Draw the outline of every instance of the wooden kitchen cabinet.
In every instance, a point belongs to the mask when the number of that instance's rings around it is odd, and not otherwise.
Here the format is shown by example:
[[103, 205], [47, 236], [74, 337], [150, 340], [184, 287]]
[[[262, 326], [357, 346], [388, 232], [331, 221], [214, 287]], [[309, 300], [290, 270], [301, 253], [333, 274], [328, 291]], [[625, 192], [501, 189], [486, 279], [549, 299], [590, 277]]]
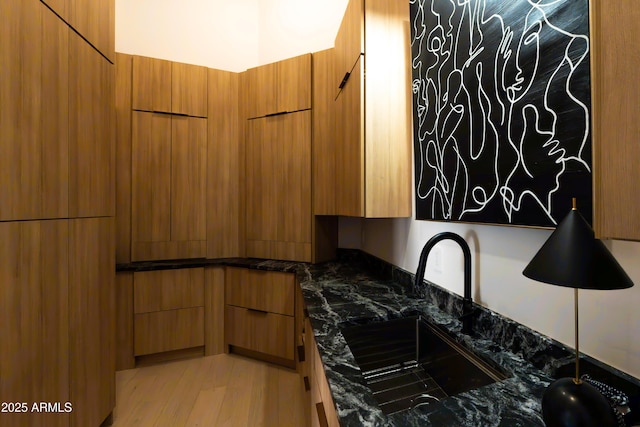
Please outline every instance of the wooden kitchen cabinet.
[[[66, 402], [70, 400], [69, 391], [69, 220], [54, 220], [50, 221], [30, 221], [0, 222], [0, 321], [2, 325], [0, 329], [0, 378], [0, 394], [12, 402]], [[3, 413], [0, 417], [0, 426], [7, 427], [22, 425], [69, 426], [69, 414], [45, 413]]]
[[113, 63], [115, 60], [115, 0], [69, 0], [68, 7], [68, 23], [105, 57]]
[[[411, 213], [412, 186], [411, 181], [412, 160], [411, 141], [411, 87], [409, 47], [409, 3], [378, 0], [351, 0], [348, 5], [335, 42], [335, 70], [334, 91], [337, 95], [335, 103], [335, 152], [327, 151], [314, 161], [325, 165], [326, 170], [333, 164], [335, 171], [335, 180], [320, 181], [324, 175], [316, 175], [315, 187], [333, 187], [317, 196], [329, 200], [335, 193], [335, 201], [316, 199], [316, 205], [325, 207], [322, 213], [348, 216], [371, 217], [409, 217]], [[335, 202], [335, 209], [332, 213], [328, 208]]]
[[246, 139], [246, 170], [251, 172], [246, 176], [246, 256], [301, 261], [311, 261], [312, 224], [311, 203], [311, 114], [309, 110], [293, 113], [251, 120], [249, 121]]
[[208, 108], [207, 97], [207, 68], [199, 66], [140, 56], [133, 56], [132, 83], [132, 109], [142, 111], [170, 113], [198, 117], [207, 117]]
[[69, 22], [70, 0], [43, 0], [41, 1], [50, 8], [63, 20], [68, 23]]
[[116, 130], [116, 168], [115, 172], [116, 200], [116, 263], [129, 263], [131, 259], [131, 193], [132, 169], [131, 165], [132, 133], [132, 68], [133, 56], [117, 52], [115, 66], [115, 90]]
[[172, 64], [170, 61], [140, 56], [133, 56], [132, 73], [132, 106], [133, 110], [171, 113], [171, 80]]
[[115, 216], [115, 67], [74, 32], [70, 32], [69, 39], [69, 217], [80, 217]]
[[241, 179], [244, 179], [244, 158], [240, 142], [239, 73], [209, 69], [208, 84], [208, 109], [211, 113], [208, 118], [207, 187], [207, 258], [235, 257], [241, 255], [241, 207], [243, 203]]
[[248, 99], [247, 112], [247, 118], [263, 117], [268, 115], [294, 112], [311, 108], [311, 54], [303, 55], [264, 65], [246, 70], [250, 96]]
[[640, 110], [637, 103], [640, 98], [640, 87], [637, 83], [637, 71], [640, 66], [640, 47], [637, 42], [640, 38], [640, 29], [637, 24], [640, 14], [637, 4], [631, 0], [612, 2], [599, 0], [590, 2], [591, 32], [591, 56], [592, 110], [594, 161], [594, 224], [597, 237], [640, 241], [640, 204], [638, 200], [637, 183], [640, 179]]
[[175, 114], [202, 117], [207, 117], [208, 108], [207, 97], [208, 93], [207, 89], [208, 75], [208, 71], [206, 67], [174, 62], [172, 62], [171, 81], [171, 112]]
[[264, 359], [287, 366], [294, 367], [296, 362], [295, 349], [295, 309], [294, 296], [296, 283], [295, 275], [291, 273], [252, 270], [232, 267], [227, 267], [225, 274], [225, 347], [233, 351]]
[[131, 257], [133, 261], [160, 259], [204, 257], [206, 253], [206, 173], [207, 127], [206, 119], [134, 111], [132, 121], [132, 244]]
[[307, 399], [309, 407], [308, 414], [310, 418], [309, 425], [313, 426], [330, 427], [339, 427], [340, 425], [331, 393], [329, 387], [321, 358], [319, 353], [310, 322], [308, 316], [305, 320], [305, 361], [308, 365], [307, 370], [303, 373], [307, 376], [306, 383], [309, 387]]
[[114, 220], [111, 216], [103, 218], [87, 218], [69, 220], [69, 284], [68, 293], [69, 315], [69, 354], [70, 400], [73, 404], [71, 415], [71, 426], [90, 426], [99, 425], [108, 417], [115, 406], [115, 280], [115, 257]]
[[134, 356], [139, 356], [204, 346], [205, 300], [204, 295], [205, 287], [204, 283], [205, 277], [204, 268], [189, 268], [184, 269], [135, 272], [133, 280], [134, 344]]
[[3, 1], [0, 5], [0, 64], [0, 133], [2, 140], [0, 144], [0, 185], [3, 197], [0, 207], [0, 221], [57, 218], [68, 218], [69, 197], [69, 29], [54, 13], [38, 2]]

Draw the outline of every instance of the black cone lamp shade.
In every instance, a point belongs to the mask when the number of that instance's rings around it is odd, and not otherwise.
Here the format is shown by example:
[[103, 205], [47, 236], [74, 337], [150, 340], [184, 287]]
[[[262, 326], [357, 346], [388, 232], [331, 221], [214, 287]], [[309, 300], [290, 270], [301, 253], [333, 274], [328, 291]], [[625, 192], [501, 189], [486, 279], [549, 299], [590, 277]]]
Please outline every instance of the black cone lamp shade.
[[612, 290], [633, 287], [633, 282], [601, 241], [596, 239], [592, 229], [576, 208], [574, 198], [574, 207], [547, 240], [523, 271], [525, 276], [537, 281], [565, 287], [574, 288], [576, 357], [576, 378], [562, 378], [552, 383], [545, 391], [542, 402], [543, 418], [547, 427], [605, 427], [618, 425], [613, 409], [604, 396], [594, 387], [580, 380], [579, 373], [578, 294], [578, 289]]

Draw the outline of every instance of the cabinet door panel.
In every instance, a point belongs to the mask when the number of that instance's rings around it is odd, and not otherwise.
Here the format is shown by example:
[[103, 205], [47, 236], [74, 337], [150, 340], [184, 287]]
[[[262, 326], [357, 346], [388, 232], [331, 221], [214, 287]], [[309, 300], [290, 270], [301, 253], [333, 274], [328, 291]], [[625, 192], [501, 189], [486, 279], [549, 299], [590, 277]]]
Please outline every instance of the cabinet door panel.
[[115, 153], [114, 134], [115, 128], [115, 93], [114, 89], [115, 67], [72, 31], [70, 35], [69, 64], [69, 81], [70, 85], [69, 100], [70, 149], [69, 216], [77, 217], [113, 216], [115, 212], [115, 175], [114, 171]]
[[154, 242], [169, 241], [171, 237], [171, 179], [170, 175], [171, 167], [171, 116], [134, 111], [132, 120], [132, 242]]
[[74, 0], [69, 2], [69, 22], [72, 27], [113, 63], [115, 60], [115, 0]]
[[271, 271], [261, 271], [228, 267], [226, 271], [226, 279], [225, 300], [226, 304], [292, 316], [294, 315], [294, 301], [295, 279], [294, 274]]
[[69, 11], [70, 9], [69, 4], [69, 0], [43, 0], [43, 3], [47, 4], [50, 8], [66, 22], [69, 23]]
[[196, 347], [204, 345], [204, 307], [181, 309], [139, 314], [135, 314], [135, 330], [134, 347], [136, 356]]
[[71, 419], [71, 426], [87, 426], [100, 425], [115, 407], [115, 325], [115, 272], [113, 267], [115, 263], [114, 218], [90, 218], [70, 220], [69, 258], [70, 256], [69, 278], [70, 400], [73, 404]]
[[247, 118], [265, 117], [268, 114], [279, 112], [277, 110], [276, 90], [275, 86], [277, 77], [277, 63], [272, 63], [249, 69], [246, 71], [247, 75], [248, 91], [250, 95], [248, 99], [247, 112]]
[[[55, 402], [69, 402], [68, 266], [68, 245], [69, 229], [67, 220], [50, 221], [0, 222], [0, 315], [0, 378], [0, 395], [10, 397], [10, 402], [28, 402], [29, 406], [34, 402], [46, 401]], [[28, 413], [3, 413], [0, 419], [0, 426], [28, 425], [33, 426], [64, 426], [69, 424], [69, 414]]]
[[364, 116], [362, 109], [364, 97], [362, 74], [362, 61], [358, 60], [358, 64], [337, 100], [336, 110], [337, 126], [336, 172], [336, 203], [338, 215], [351, 216], [364, 216], [364, 196], [363, 192], [364, 186]]
[[364, 40], [365, 35], [364, 20], [364, 0], [351, 0], [349, 1], [335, 40], [336, 65], [334, 82], [334, 95], [340, 91], [339, 86], [345, 77], [345, 73], [353, 71], [357, 61], [364, 52], [365, 47]]
[[252, 311], [248, 309], [231, 306], [227, 306], [225, 311], [226, 339], [228, 344], [290, 360], [294, 360], [294, 317], [270, 313]]
[[116, 263], [126, 263], [131, 261], [131, 190], [132, 168], [131, 161], [132, 139], [132, 109], [131, 105], [132, 89], [132, 56], [117, 52], [115, 65], [116, 81], [115, 106], [116, 110], [116, 244]]
[[207, 76], [208, 72], [206, 67], [174, 62], [171, 62], [171, 112], [177, 114], [182, 114], [192, 116], [207, 117], [207, 111], [208, 107], [207, 102]]
[[207, 123], [206, 119], [187, 117], [172, 117], [171, 169], [171, 241], [206, 241], [206, 185]]
[[0, 107], [0, 187], [3, 193], [3, 201], [0, 205], [0, 220], [14, 220], [56, 218], [68, 217], [69, 142], [68, 133], [69, 92], [68, 79], [68, 27], [40, 2], [4, 2], [0, 3]]
[[132, 108], [136, 110], [162, 112], [171, 112], [171, 97], [172, 63], [169, 61], [146, 57], [138, 56], [133, 56], [132, 83]]
[[207, 258], [235, 257], [240, 255], [241, 191], [240, 181], [242, 176], [240, 169], [244, 164], [240, 149], [239, 116], [239, 78], [237, 73], [209, 69], [208, 99], [210, 115], [208, 119], [207, 190]]
[[277, 62], [277, 70], [276, 97], [277, 103], [276, 112], [293, 112], [311, 108], [311, 54], [307, 54]]
[[139, 313], [195, 307], [204, 305], [204, 268], [190, 268], [188, 269], [166, 270], [139, 272], [134, 272], [134, 313]]
[[279, 174], [280, 180], [277, 184], [279, 197], [278, 201], [280, 209], [278, 220], [278, 241], [293, 242], [311, 242], [311, 120], [311, 111], [302, 111], [281, 116], [278, 144], [279, 151], [282, 157], [279, 164], [275, 165], [276, 170], [283, 171]]
[[334, 74], [335, 64], [335, 48], [313, 53], [313, 90], [314, 96], [312, 113], [313, 117], [313, 179], [314, 199], [313, 214], [318, 215], [336, 215], [336, 202], [335, 198], [336, 178], [336, 150], [335, 103], [334, 99], [336, 95]]

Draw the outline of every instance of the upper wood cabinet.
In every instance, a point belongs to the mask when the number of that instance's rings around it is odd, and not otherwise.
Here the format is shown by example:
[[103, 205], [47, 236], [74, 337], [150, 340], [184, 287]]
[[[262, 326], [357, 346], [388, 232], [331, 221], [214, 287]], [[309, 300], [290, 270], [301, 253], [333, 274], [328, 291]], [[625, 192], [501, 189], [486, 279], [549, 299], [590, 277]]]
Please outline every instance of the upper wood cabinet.
[[70, 0], [42, 0], [42, 2], [52, 9], [58, 16], [66, 22], [69, 23]]
[[204, 257], [206, 253], [206, 175], [207, 123], [206, 119], [133, 111], [132, 123], [132, 261], [159, 259]]
[[594, 155], [595, 229], [597, 237], [640, 241], [640, 207], [637, 184], [640, 179], [640, 110], [637, 103], [640, 98], [640, 87], [637, 80], [637, 71], [640, 66], [640, 29], [637, 24], [640, 17], [640, 10], [633, 0], [610, 2], [600, 0], [590, 2], [592, 27], [591, 31], [592, 49], [592, 110]]
[[68, 8], [68, 23], [85, 39], [113, 63], [115, 60], [115, 0], [68, 0], [68, 5], [64, 5], [62, 1], [58, 0], [54, 0], [55, 7]]
[[311, 112], [307, 111], [249, 120], [246, 141], [246, 170], [250, 171], [246, 178], [246, 250], [248, 256], [303, 261], [311, 261]]
[[2, 189], [2, 202], [0, 206], [0, 221], [54, 218], [68, 218], [69, 189], [69, 29], [56, 15], [40, 3], [31, 1], [3, 1], [0, 5], [0, 108], [0, 185]]
[[207, 258], [235, 257], [240, 255], [240, 235], [242, 190], [240, 185], [244, 163], [241, 159], [241, 150], [239, 126], [239, 73], [209, 69], [208, 84], [208, 101], [210, 114], [208, 118], [207, 187]]
[[199, 117], [207, 117], [207, 76], [208, 72], [206, 67], [174, 62], [153, 58], [138, 56], [133, 56], [132, 106], [134, 110], [171, 113]]
[[76, 34], [71, 31], [69, 41], [69, 217], [80, 217], [115, 216], [115, 67]]
[[208, 71], [206, 67], [174, 62], [172, 64], [171, 87], [171, 113], [201, 117], [207, 117], [207, 111], [208, 107], [207, 100], [208, 90], [207, 92]]
[[311, 53], [254, 68], [247, 70], [247, 78], [249, 87], [248, 92], [247, 118], [253, 118], [282, 113], [299, 111], [311, 108]]
[[[412, 160], [411, 141], [411, 87], [409, 47], [409, 4], [404, 2], [391, 2], [383, 0], [351, 0], [336, 39], [335, 54], [336, 68], [335, 91], [338, 95], [335, 104], [335, 158], [328, 150], [323, 158], [313, 160], [335, 165], [336, 182], [316, 180], [315, 186], [335, 185], [335, 211], [326, 213], [349, 216], [372, 217], [409, 217], [411, 213], [412, 186], [411, 181]], [[319, 206], [332, 203], [315, 200]], [[324, 197], [331, 197], [331, 193], [327, 190]], [[364, 44], [364, 55], [360, 53]]]

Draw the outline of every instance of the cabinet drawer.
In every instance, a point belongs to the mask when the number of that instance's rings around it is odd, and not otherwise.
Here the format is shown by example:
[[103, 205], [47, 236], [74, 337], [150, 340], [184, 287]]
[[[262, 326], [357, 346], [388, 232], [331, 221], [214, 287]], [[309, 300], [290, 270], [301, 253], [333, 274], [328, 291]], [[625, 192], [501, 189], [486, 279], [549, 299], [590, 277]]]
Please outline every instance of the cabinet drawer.
[[231, 305], [292, 316], [294, 315], [295, 275], [291, 273], [253, 270], [229, 267], [226, 271], [225, 303]]
[[231, 306], [227, 305], [225, 311], [226, 338], [227, 344], [236, 346], [290, 360], [294, 360], [294, 318], [289, 316], [257, 311], [245, 308]]
[[201, 346], [204, 346], [204, 307], [197, 307], [188, 309], [170, 310], [150, 313], [136, 314], [134, 321], [134, 351], [136, 356], [156, 353]]
[[186, 269], [134, 272], [134, 312], [138, 314], [166, 310], [204, 306], [204, 268], [192, 268]]

